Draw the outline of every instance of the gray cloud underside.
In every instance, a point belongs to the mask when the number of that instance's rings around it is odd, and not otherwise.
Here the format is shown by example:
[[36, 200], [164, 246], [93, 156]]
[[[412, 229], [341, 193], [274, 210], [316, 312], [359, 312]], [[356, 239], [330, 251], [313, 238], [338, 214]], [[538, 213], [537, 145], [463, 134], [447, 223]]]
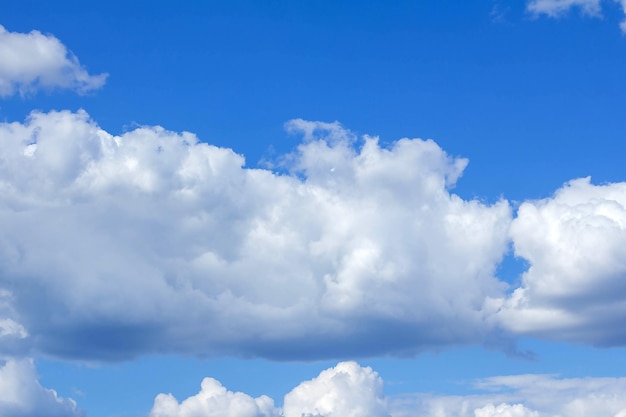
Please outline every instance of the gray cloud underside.
[[[0, 329], [4, 354], [44, 353], [69, 358], [117, 360], [148, 353], [219, 354], [260, 356], [277, 359], [305, 359], [388, 354], [411, 355], [423, 350], [453, 345], [482, 343], [494, 334], [512, 337], [523, 334], [596, 344], [624, 344], [625, 335], [615, 333], [614, 322], [626, 316], [618, 299], [626, 290], [620, 283], [625, 271], [625, 184], [594, 185], [584, 178], [567, 184], [550, 199], [523, 203], [515, 219], [507, 200], [491, 204], [464, 200], [450, 192], [468, 161], [450, 157], [432, 140], [402, 139], [384, 148], [372, 137], [357, 138], [338, 124], [292, 120], [286, 128], [303, 136], [303, 141], [294, 152], [281, 158], [283, 175], [266, 169], [245, 169], [243, 156], [199, 141], [192, 133], [173, 133], [158, 127], [141, 127], [116, 137], [103, 130], [84, 112], [33, 113], [26, 121], [0, 124]], [[493, 274], [510, 244], [531, 264], [518, 289], [510, 289]], [[571, 261], [578, 262], [575, 271], [567, 267]]]

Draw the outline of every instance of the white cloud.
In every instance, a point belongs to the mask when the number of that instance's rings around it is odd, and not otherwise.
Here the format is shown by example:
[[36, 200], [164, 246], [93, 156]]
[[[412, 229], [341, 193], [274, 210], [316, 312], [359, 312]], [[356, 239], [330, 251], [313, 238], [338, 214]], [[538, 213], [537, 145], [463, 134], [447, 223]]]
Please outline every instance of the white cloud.
[[591, 184], [589, 178], [570, 181], [551, 198], [523, 203], [511, 227], [511, 232], [516, 254], [526, 259], [531, 265], [522, 278], [522, 285], [504, 302], [498, 315], [500, 322], [514, 333], [527, 333], [546, 338], [551, 338], [603, 345], [623, 345], [626, 341], [626, 333], [619, 324], [626, 319], [626, 182], [598, 186]]
[[[602, 14], [602, 0], [530, 0], [527, 4], [527, 10], [536, 15], [544, 14], [553, 18], [560, 17], [573, 8], [578, 8], [585, 14], [596, 17]], [[613, 0], [621, 5], [622, 9], [626, 16], [626, 0]], [[626, 18], [619, 24], [622, 32], [626, 33]]]
[[84, 415], [77, 408], [76, 403], [71, 399], [60, 398], [54, 390], [45, 388], [39, 384], [34, 365], [31, 359], [5, 361], [4, 365], [0, 369], [0, 414], [4, 417], [75, 417]]
[[284, 401], [284, 417], [300, 417], [304, 416], [319, 417], [389, 417], [386, 400], [383, 396], [383, 381], [370, 367], [363, 368], [354, 362], [343, 362], [334, 367], [321, 372], [319, 376], [312, 380], [303, 382], [286, 395]]
[[475, 417], [537, 417], [538, 413], [527, 408], [520, 404], [511, 405], [504, 403], [497, 406], [489, 404], [484, 407], [474, 410]]
[[424, 417], [559, 417], [593, 417], [622, 416], [626, 411], [626, 378], [559, 378], [548, 375], [515, 375], [489, 378], [473, 382], [477, 393], [461, 396], [450, 396], [422, 393], [390, 398], [390, 409], [393, 417], [406, 417], [418, 415]]
[[[115, 137], [97, 126], [84, 111], [33, 113], [25, 123], [0, 123], [0, 329], [2, 353], [39, 352], [71, 358], [117, 360], [147, 353], [236, 354], [299, 359], [385, 354], [407, 354], [457, 344], [482, 343], [491, 338], [494, 329], [512, 337], [519, 334], [599, 345], [625, 345], [626, 333], [620, 325], [626, 318], [626, 183], [595, 186], [586, 179], [572, 181], [547, 200], [523, 202], [514, 221], [506, 200], [492, 205], [462, 199], [450, 192], [468, 161], [450, 157], [431, 140], [402, 139], [384, 148], [371, 136], [360, 139], [336, 123], [291, 121], [288, 130], [301, 132], [305, 139], [295, 152], [281, 159], [288, 174], [243, 167], [245, 159], [231, 150], [202, 143], [191, 133], [174, 134], [159, 127], [142, 127]], [[511, 241], [516, 255], [527, 260], [531, 268], [523, 274], [521, 286], [506, 295], [507, 287], [493, 273]]]
[[267, 417], [278, 416], [273, 400], [266, 396], [261, 396], [257, 398], [253, 398], [246, 394], [239, 392], [232, 392], [225, 389], [217, 380], [210, 378], [205, 378], [202, 382], [200, 391], [197, 395], [189, 397], [179, 404], [177, 400], [170, 394], [159, 394], [155, 399], [153, 407], [150, 413], [150, 417]]
[[343, 362], [320, 373], [318, 377], [300, 384], [285, 396], [283, 409], [275, 408], [273, 400], [266, 396], [255, 398], [243, 393], [227, 391], [219, 382], [211, 378], [204, 378], [201, 391], [180, 403], [170, 394], [158, 394], [155, 400], [150, 417], [288, 417], [389, 417], [386, 401], [382, 394], [383, 386], [382, 379], [371, 368], [359, 366], [356, 362]]
[[201, 392], [180, 403], [169, 394], [160, 394], [156, 397], [150, 417], [210, 417], [214, 416], [247, 417], [435, 417], [624, 417], [626, 413], [626, 378], [560, 378], [548, 375], [520, 375], [495, 377], [473, 381], [473, 394], [452, 396], [429, 393], [406, 394], [388, 397], [383, 394], [383, 382], [379, 375], [370, 368], [361, 366], [354, 362], [343, 362], [322, 372], [316, 378], [301, 383], [284, 397], [284, 407], [276, 408], [273, 400], [264, 396], [255, 399], [246, 394], [227, 391], [220, 383], [210, 378], [203, 380]]
[[83, 93], [102, 87], [108, 74], [90, 75], [86, 70], [58, 39], [51, 35], [45, 35], [37, 31], [26, 33], [10, 32], [0, 25], [0, 97], [10, 96], [16, 93], [23, 95], [40, 89], [61, 88], [67, 88]]
[[117, 137], [102, 130], [83, 112], [33, 113], [25, 123], [0, 123], [0, 269], [0, 287], [12, 289], [14, 319], [26, 328], [37, 350], [62, 356], [114, 359], [155, 351], [201, 354], [227, 352], [282, 358], [409, 353], [447, 344], [481, 342], [488, 330], [482, 308], [485, 297], [501, 298], [505, 286], [494, 277], [494, 270], [506, 250], [511, 212], [505, 200], [492, 205], [463, 200], [449, 192], [468, 161], [447, 156], [432, 140], [404, 139], [382, 148], [375, 138], [358, 139], [339, 125], [295, 120], [287, 126], [305, 134], [305, 141], [284, 162], [291, 174], [279, 175], [268, 170], [243, 168], [244, 158], [230, 150], [201, 143], [190, 133], [175, 134], [158, 127], [142, 127]]

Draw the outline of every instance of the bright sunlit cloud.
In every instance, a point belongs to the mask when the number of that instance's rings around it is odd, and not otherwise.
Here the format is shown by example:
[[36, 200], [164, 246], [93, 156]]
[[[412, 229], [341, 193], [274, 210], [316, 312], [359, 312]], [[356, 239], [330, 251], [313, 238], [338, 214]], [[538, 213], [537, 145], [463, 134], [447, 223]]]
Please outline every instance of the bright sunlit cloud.
[[26, 33], [10, 32], [0, 25], [0, 97], [7, 97], [15, 94], [26, 95], [41, 89], [47, 90], [57, 88], [72, 89], [82, 94], [103, 87], [108, 74], [90, 75], [77, 59], [58, 39], [51, 35], [45, 35], [36, 30]]
[[305, 140], [294, 153], [284, 158], [289, 174], [280, 175], [267, 170], [243, 168], [244, 158], [230, 150], [201, 143], [190, 133], [177, 134], [158, 127], [142, 127], [117, 137], [107, 133], [82, 112], [33, 113], [25, 123], [1, 123], [0, 180], [3, 234], [0, 249], [4, 269], [12, 279], [12, 308], [39, 351], [70, 357], [117, 359], [152, 352], [219, 353], [223, 350], [284, 359], [413, 352], [455, 343], [480, 343], [487, 330], [482, 309], [485, 296], [500, 297], [505, 286], [494, 277], [495, 268], [506, 251], [511, 211], [505, 200], [489, 205], [476, 201], [465, 201], [448, 191], [462, 173], [467, 161], [450, 157], [432, 140], [402, 139], [383, 149], [375, 138], [358, 139], [338, 124], [292, 121], [289, 127], [304, 132]]
[[[74, 112], [33, 113], [25, 123], [0, 123], [1, 150], [0, 185], [2, 196], [0, 255], [5, 273], [0, 279], [6, 292], [3, 334], [44, 353], [67, 357], [114, 360], [150, 353], [247, 354], [278, 359], [407, 354], [453, 345], [485, 343], [493, 330], [504, 329], [511, 338], [524, 334], [594, 345], [625, 345], [626, 337], [616, 329], [626, 315], [622, 301], [626, 288], [621, 283], [626, 270], [626, 184], [594, 185], [587, 179], [573, 180], [547, 200], [523, 202], [514, 218], [507, 200], [491, 204], [464, 200], [450, 192], [468, 161], [450, 157], [433, 140], [403, 139], [382, 148], [373, 137], [358, 138], [338, 124], [294, 120], [287, 125], [290, 131], [303, 132], [304, 140], [293, 153], [280, 158], [287, 174], [244, 167], [244, 158], [231, 150], [202, 143], [191, 133], [174, 133], [159, 127], [141, 127], [116, 137], [101, 129], [84, 111]], [[518, 289], [511, 288], [494, 274], [509, 245], [530, 264]]]
[[283, 407], [274, 406], [274, 401], [265, 395], [255, 399], [244, 393], [227, 391], [217, 380], [209, 378], [204, 379], [199, 393], [183, 400], [180, 404], [171, 394], [157, 394], [150, 417], [210, 417], [214, 416], [245, 417], [299, 417], [304, 416], [327, 417], [407, 417], [411, 416], [432, 417], [596, 417], [622, 417], [626, 412], [626, 378], [560, 378], [548, 375], [520, 375], [496, 377], [473, 381], [474, 395], [448, 396], [430, 393], [417, 393], [395, 396], [384, 396], [382, 378], [369, 367], [362, 367], [354, 362], [343, 362], [322, 372], [316, 378], [301, 383], [285, 396]]
[[[606, 76], [616, 50], [593, 59], [597, 42], [577, 56], [580, 38], [568, 31], [567, 45], [553, 44], [538, 52], [523, 45], [535, 23], [496, 1], [479, 26], [454, 20], [454, 27], [424, 20], [384, 21], [410, 15], [403, 7], [346, 14], [330, 23], [328, 4], [296, 11], [307, 18], [294, 21], [293, 9], [259, 9], [249, 14], [204, 4], [202, 12], [168, 10], [157, 18], [146, 9], [126, 21], [108, 16], [121, 26], [119, 39], [112, 29], [98, 41], [121, 49], [109, 62], [127, 83], [139, 74], [146, 78], [121, 87], [86, 111], [82, 95], [104, 87], [108, 74], [91, 74], [71, 51], [71, 42], [40, 31], [12, 32], [0, 26], [0, 270], [0, 417], [77, 417], [86, 415], [68, 392], [93, 405], [142, 389], [143, 396], [88, 416], [135, 415], [165, 417], [626, 417], [626, 377], [600, 377], [581, 366], [570, 372], [518, 364], [492, 378], [471, 355], [457, 359], [478, 345], [517, 354], [518, 345], [551, 342], [566, 356], [572, 345], [626, 348], [626, 185], [621, 174], [597, 176], [591, 164], [563, 175], [550, 172], [566, 167], [540, 155], [550, 151], [567, 162], [562, 129], [582, 113], [581, 132], [619, 143], [603, 112], [620, 107], [619, 78]], [[380, 124], [358, 124], [376, 113], [385, 124], [411, 132], [428, 132], [441, 140], [357, 134], [338, 122], [289, 119], [283, 128], [298, 141], [264, 161], [263, 167], [246, 165], [247, 145], [268, 133], [259, 121], [275, 126], [292, 117], [335, 118], [378, 133]], [[458, 191], [469, 162], [450, 139], [460, 132], [470, 145], [461, 149], [497, 177], [513, 159], [526, 157], [518, 200], [507, 196], [506, 181], [482, 176], [490, 187]], [[626, 0], [529, 0], [518, 13], [562, 19], [571, 11], [599, 19], [612, 8], [626, 10]], [[175, 383], [197, 380], [181, 373], [147, 382], [153, 368], [128, 383], [121, 369], [150, 355], [156, 368], [172, 358], [199, 358], [200, 391], [185, 391]], [[249, 138], [229, 147], [212, 145], [199, 124], [186, 124], [213, 111], [211, 122], [222, 118], [221, 105], [236, 115], [220, 128], [246, 125]], [[351, 359], [404, 364], [427, 351], [441, 367], [416, 372], [400, 369], [387, 381], [396, 391], [384, 391], [384, 370], [361, 366]], [[96, 20], [80, 9], [69, 17], [68, 35], [96, 37], [88, 22], [106, 21], [104, 8]], [[303, 362], [331, 359], [344, 361], [308, 376], [273, 373], [280, 366], [304, 367]], [[237, 374], [257, 386], [239, 393], [227, 366], [251, 359], [263, 372]], [[200, 132], [172, 131], [158, 125], [134, 125], [117, 134], [101, 126], [114, 126], [111, 109], [131, 119]], [[330, 110], [358, 107], [366, 91], [372, 98], [365, 107], [336, 115], [317, 110], [339, 98], [338, 91], [350, 98]], [[542, 117], [552, 104], [569, 101], [573, 84], [586, 104]], [[21, 98], [58, 90], [74, 91], [58, 102], [48, 97], [24, 111]], [[537, 154], [503, 155], [506, 146], [528, 141]], [[281, 378], [292, 378], [286, 391], [263, 393]], [[306, 107], [293, 105], [317, 89], [324, 91]], [[474, 159], [490, 137], [492, 157]], [[89, 373], [79, 384], [91, 384], [88, 394], [68, 380]], [[443, 378], [455, 385], [454, 395], [439, 389]], [[403, 389], [419, 378], [434, 387]], [[272, 113], [263, 108], [286, 103], [294, 107]], [[99, 377], [116, 380], [106, 395]], [[188, 120], [169, 115], [183, 107]], [[442, 362], [448, 353], [460, 371]], [[543, 149], [546, 134], [558, 137]], [[238, 106], [255, 104], [247, 116]], [[418, 5], [426, 17], [436, 9]], [[57, 369], [77, 365], [67, 375]], [[464, 39], [481, 39], [477, 48]], [[403, 124], [403, 117], [424, 125]], [[610, 96], [609, 105], [593, 107]]]

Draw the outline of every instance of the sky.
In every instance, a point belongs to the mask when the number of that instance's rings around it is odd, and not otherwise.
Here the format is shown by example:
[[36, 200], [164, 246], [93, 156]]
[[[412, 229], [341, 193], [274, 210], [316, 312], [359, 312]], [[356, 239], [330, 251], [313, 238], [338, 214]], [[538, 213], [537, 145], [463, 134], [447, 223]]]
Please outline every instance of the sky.
[[85, 2], [24, 0], [0, 3], [0, 416], [14, 417], [626, 417], [626, 173], [623, 162], [626, 151], [626, 0], [543, 0], [415, 1], [282, 0]]

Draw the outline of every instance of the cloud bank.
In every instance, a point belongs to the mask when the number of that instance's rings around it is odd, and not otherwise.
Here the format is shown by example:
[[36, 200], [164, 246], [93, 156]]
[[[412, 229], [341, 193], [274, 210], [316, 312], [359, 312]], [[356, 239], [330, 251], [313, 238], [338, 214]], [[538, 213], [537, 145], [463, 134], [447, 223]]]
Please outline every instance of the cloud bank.
[[[276, 359], [305, 359], [386, 354], [407, 355], [458, 344], [479, 344], [494, 338], [525, 335], [597, 345], [625, 345], [626, 335], [618, 324], [626, 320], [626, 285], [626, 183], [594, 185], [587, 179], [572, 180], [547, 199], [522, 203], [515, 216], [506, 200], [490, 204], [464, 199], [450, 192], [468, 161], [449, 156], [432, 140], [402, 139], [384, 148], [373, 137], [358, 138], [338, 124], [292, 120], [286, 128], [303, 136], [303, 141], [294, 152], [281, 158], [283, 173], [244, 167], [244, 158], [231, 150], [202, 143], [193, 134], [171, 132], [159, 127], [141, 127], [117, 136], [102, 130], [84, 111], [32, 113], [25, 123], [0, 123], [0, 291], [0, 332], [3, 354], [47, 354], [76, 359], [117, 360], [152, 353], [252, 355]], [[496, 268], [512, 243], [515, 255], [529, 262], [519, 288], [512, 288], [495, 277]]]
[[384, 396], [382, 378], [370, 368], [361, 366], [354, 362], [343, 362], [332, 368], [328, 369], [312, 380], [303, 382], [284, 397], [284, 406], [280, 408], [274, 407], [274, 401], [264, 395], [255, 399], [243, 393], [235, 393], [228, 391], [212, 378], [204, 379], [199, 393], [186, 399], [180, 403], [169, 394], [158, 394], [149, 417], [209, 417], [213, 416], [248, 417], [406, 417], [412, 416], [433, 417], [605, 417], [609, 416], [622, 417], [626, 416], [626, 378], [576, 378], [564, 379], [547, 375], [523, 375], [496, 377], [474, 381], [472, 385], [476, 393], [463, 396], [450, 396], [428, 393], [419, 393], [388, 397]]
[[104, 131], [84, 112], [32, 113], [25, 123], [0, 123], [0, 224], [4, 232], [0, 240], [0, 287], [11, 293], [11, 319], [24, 328], [35, 351], [71, 358], [117, 359], [150, 352], [173, 352], [197, 354], [248, 354], [277, 358], [304, 358], [387, 353], [410, 354], [428, 348], [459, 343], [480, 343], [487, 330], [483, 308], [485, 296], [500, 297], [505, 286], [494, 277], [494, 270], [506, 250], [511, 209], [505, 200], [492, 205], [464, 200], [449, 192], [468, 161], [450, 157], [431, 140], [403, 139], [382, 148], [375, 138], [358, 139], [339, 125], [293, 120], [288, 128], [303, 133], [305, 142], [284, 159], [286, 174], [244, 167], [244, 158], [231, 150], [203, 144], [192, 134], [170, 132], [158, 127], [142, 127], [116, 137]]
[[17, 93], [21, 95], [29, 94], [41, 89], [61, 88], [74, 90], [80, 93], [85, 93], [103, 87], [108, 74], [90, 75], [77, 59], [58, 39], [51, 35], [45, 35], [37, 31], [25, 33], [10, 32], [0, 25], [0, 97], [7, 97]]

